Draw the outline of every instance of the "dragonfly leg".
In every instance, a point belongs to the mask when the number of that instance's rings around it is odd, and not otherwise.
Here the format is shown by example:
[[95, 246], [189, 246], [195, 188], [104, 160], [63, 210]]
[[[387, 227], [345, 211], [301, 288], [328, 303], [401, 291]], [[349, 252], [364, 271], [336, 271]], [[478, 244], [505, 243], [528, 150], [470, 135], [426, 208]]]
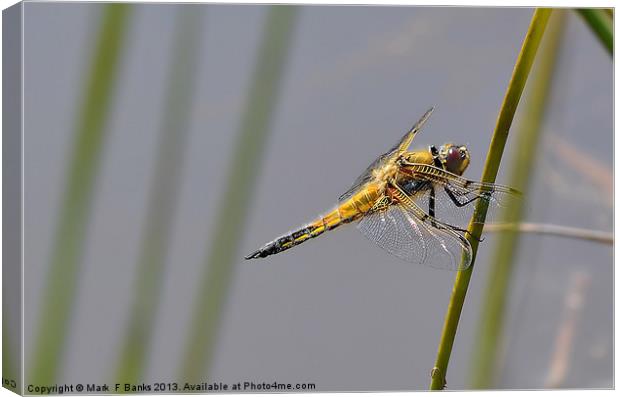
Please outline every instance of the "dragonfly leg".
[[478, 238], [472, 235], [470, 231], [466, 229], [457, 227], [457, 226], [452, 225], [448, 224], [444, 224], [444, 226], [449, 228], [455, 231], [460, 232], [465, 234], [469, 234], [472, 237], [479, 242], [481, 242], [485, 239], [483, 238]]
[[[428, 213], [431, 217], [431, 219], [435, 219], [435, 190], [434, 186], [431, 185], [429, 195], [429, 204]], [[435, 227], [437, 227], [436, 223], [435, 222], [431, 220], [431, 224]]]
[[[484, 240], [484, 238], [478, 238], [472, 235], [470, 231], [466, 229], [460, 228], [456, 226], [448, 224], [444, 224], [444, 226], [453, 230], [456, 231], [466, 234], [468, 234], [472, 237], [479, 242], [485, 241]], [[436, 226], [433, 221], [433, 226]]]
[[[457, 198], [452, 191], [451, 191], [446, 187], [444, 187], [445, 192], [447, 193], [453, 203], [458, 207], [462, 207], [476, 200], [481, 198], [482, 196], [477, 195], [477, 196], [463, 203], [460, 202]], [[460, 229], [460, 231], [461, 231], [470, 235], [470, 236], [475, 238], [478, 242], [480, 242], [484, 241], [484, 238], [478, 238], [473, 236], [468, 230], [464, 229]]]
[[465, 202], [461, 203], [451, 190], [448, 189], [448, 187], [444, 187], [444, 189], [447, 194], [450, 198], [453, 203], [458, 207], [462, 207], [471, 203], [476, 200], [481, 198], [482, 196], [478, 195], [477, 196], [470, 199]]

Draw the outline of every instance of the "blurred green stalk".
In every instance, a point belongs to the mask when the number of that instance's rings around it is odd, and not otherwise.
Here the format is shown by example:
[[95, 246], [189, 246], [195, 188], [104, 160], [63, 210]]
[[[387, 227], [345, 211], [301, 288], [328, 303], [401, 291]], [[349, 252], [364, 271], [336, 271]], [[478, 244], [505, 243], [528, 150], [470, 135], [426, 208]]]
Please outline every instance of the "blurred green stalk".
[[168, 86], [159, 139], [159, 146], [148, 203], [140, 254], [135, 282], [133, 303], [129, 314], [125, 339], [120, 352], [120, 359], [115, 380], [119, 383], [137, 384], [141, 382], [148, 350], [151, 342], [156, 314], [160, 301], [161, 288], [168, 247], [171, 228], [187, 137], [191, 103], [198, 61], [201, 30], [202, 6], [186, 5], [179, 6], [176, 24], [175, 40], [173, 44], [168, 73]]
[[613, 246], [614, 240], [613, 233], [581, 228], [570, 227], [558, 225], [521, 222], [519, 223], [495, 224], [487, 224], [484, 229], [485, 233], [494, 232], [516, 231], [520, 234], [526, 233], [533, 234], [548, 235], [557, 237], [570, 238], [585, 241], [590, 241]]
[[128, 4], [110, 4], [103, 6], [101, 23], [84, 93], [81, 111], [78, 113], [72, 152], [66, 175], [65, 188], [55, 232], [51, 262], [43, 295], [30, 371], [27, 383], [49, 385], [56, 382], [62, 360], [77, 287], [78, 275], [92, 199], [92, 195], [99, 166], [99, 160], [104, 142], [104, 131], [115, 86], [117, 71], [131, 8]]
[[[489, 149], [482, 176], [482, 182], [495, 182], [508, 134], [521, 96], [549, 18], [551, 14], [551, 9], [535, 9], [530, 25], [519, 54], [506, 92], [502, 103]], [[431, 390], [440, 390], [445, 387], [447, 370], [460, 316], [473, 270], [479, 242], [484, 224], [475, 224], [470, 221], [467, 237], [472, 247], [472, 265], [467, 269], [457, 273], [442, 332], [435, 364], [431, 372]], [[485, 200], [478, 200], [472, 219], [477, 218], [485, 220], [488, 204]], [[480, 218], [478, 214], [484, 214]]]
[[582, 8], [576, 10], [584, 20], [611, 56], [613, 56], [613, 20], [611, 15], [603, 9]]
[[[522, 191], [525, 198], [504, 211], [506, 223], [521, 223], [533, 173], [536, 167], [542, 126], [546, 113], [563, 31], [565, 14], [563, 10], [558, 10], [550, 21], [548, 31], [535, 67], [531, 84], [528, 89], [523, 115], [516, 137], [514, 156], [508, 180], [509, 185]], [[487, 282], [487, 288], [482, 303], [481, 316], [476, 334], [477, 339], [473, 353], [472, 388], [479, 389], [493, 387], [497, 376], [498, 349], [501, 345], [504, 323], [504, 317], [510, 286], [510, 282], [520, 235], [517, 231], [510, 230], [500, 234], [490, 261], [492, 265]]]
[[270, 130], [270, 123], [277, 104], [278, 94], [292, 37], [297, 6], [269, 6], [268, 14], [249, 93], [242, 118], [238, 139], [230, 159], [229, 175], [219, 205], [211, 239], [205, 262], [205, 271], [194, 306], [193, 324], [190, 329], [179, 379], [186, 381], [199, 381], [207, 379], [214, 351], [222, 310], [228, 289], [231, 283], [235, 263], [243, 258], [237, 256], [238, 249], [248, 212], [249, 200], [253, 193], [256, 179]]

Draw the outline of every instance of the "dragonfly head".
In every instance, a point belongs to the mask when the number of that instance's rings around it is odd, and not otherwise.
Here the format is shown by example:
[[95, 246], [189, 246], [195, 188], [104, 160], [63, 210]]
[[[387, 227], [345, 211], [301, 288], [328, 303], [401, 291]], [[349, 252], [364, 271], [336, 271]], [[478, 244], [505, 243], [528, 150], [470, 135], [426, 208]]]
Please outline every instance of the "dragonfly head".
[[450, 143], [446, 143], [439, 148], [439, 158], [446, 170], [459, 176], [463, 174], [470, 162], [470, 155], [465, 145], [457, 145]]

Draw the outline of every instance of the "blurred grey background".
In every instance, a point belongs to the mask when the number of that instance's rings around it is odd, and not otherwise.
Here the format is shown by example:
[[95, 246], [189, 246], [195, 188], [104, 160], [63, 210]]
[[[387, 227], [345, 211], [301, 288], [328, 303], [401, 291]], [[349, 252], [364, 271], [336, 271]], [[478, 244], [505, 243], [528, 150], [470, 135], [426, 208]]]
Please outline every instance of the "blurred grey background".
[[[375, 156], [390, 148], [431, 104], [437, 109], [414, 145], [420, 147], [452, 141], [469, 145], [472, 161], [467, 177], [479, 178], [499, 107], [533, 10], [529, 9], [324, 6], [299, 7], [263, 160], [258, 165], [258, 180], [242, 199], [249, 204], [248, 216], [236, 235], [240, 241], [208, 381], [314, 382], [318, 391], [427, 389], [455, 273], [402, 263], [368, 241], [350, 225], [264, 261], [243, 261], [244, 254], [329, 209]], [[201, 23], [191, 99], [187, 102], [187, 144], [182, 154], [164, 271], [143, 382], [184, 382], [178, 375], [207, 253], [229, 168], [268, 7], [256, 5], [191, 5], [135, 4], [132, 10], [105, 132], [106, 136], [95, 187], [73, 309], [58, 381], [62, 383], [112, 382], [132, 302], [148, 199], [153, 181], [159, 130], [169, 82], [175, 23], [179, 9], [191, 7]], [[29, 367], [58, 215], [76, 116], [102, 10], [102, 4], [25, 3], [25, 20], [25, 358]], [[510, 297], [498, 388], [541, 388], [545, 386], [574, 274], [589, 279], [561, 387], [609, 388], [613, 386], [613, 267], [611, 246], [547, 236], [522, 236]], [[593, 161], [612, 176], [613, 62], [580, 18], [569, 13], [531, 196], [528, 200], [527, 221], [612, 231], [612, 192], [578, 171]], [[448, 388], [467, 388], [481, 297], [486, 284], [493, 236], [488, 234], [480, 249], [449, 366]], [[511, 138], [497, 182], [505, 182], [503, 171], [511, 158]], [[577, 150], [581, 157], [557, 151], [559, 141]]]

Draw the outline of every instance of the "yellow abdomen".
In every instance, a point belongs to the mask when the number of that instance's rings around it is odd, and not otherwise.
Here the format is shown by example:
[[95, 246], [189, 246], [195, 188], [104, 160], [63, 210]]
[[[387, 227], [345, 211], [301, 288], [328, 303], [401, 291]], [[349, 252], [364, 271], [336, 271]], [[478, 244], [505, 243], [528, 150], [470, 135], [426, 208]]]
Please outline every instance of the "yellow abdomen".
[[255, 252], [247, 256], [246, 259], [252, 259], [264, 257], [278, 253], [293, 247], [322, 234], [327, 230], [333, 229], [339, 226], [356, 220], [363, 216], [373, 205], [382, 193], [378, 184], [373, 183], [369, 183], [346, 200], [340, 203], [336, 208], [307, 225], [272, 241], [266, 244], [261, 248]]

